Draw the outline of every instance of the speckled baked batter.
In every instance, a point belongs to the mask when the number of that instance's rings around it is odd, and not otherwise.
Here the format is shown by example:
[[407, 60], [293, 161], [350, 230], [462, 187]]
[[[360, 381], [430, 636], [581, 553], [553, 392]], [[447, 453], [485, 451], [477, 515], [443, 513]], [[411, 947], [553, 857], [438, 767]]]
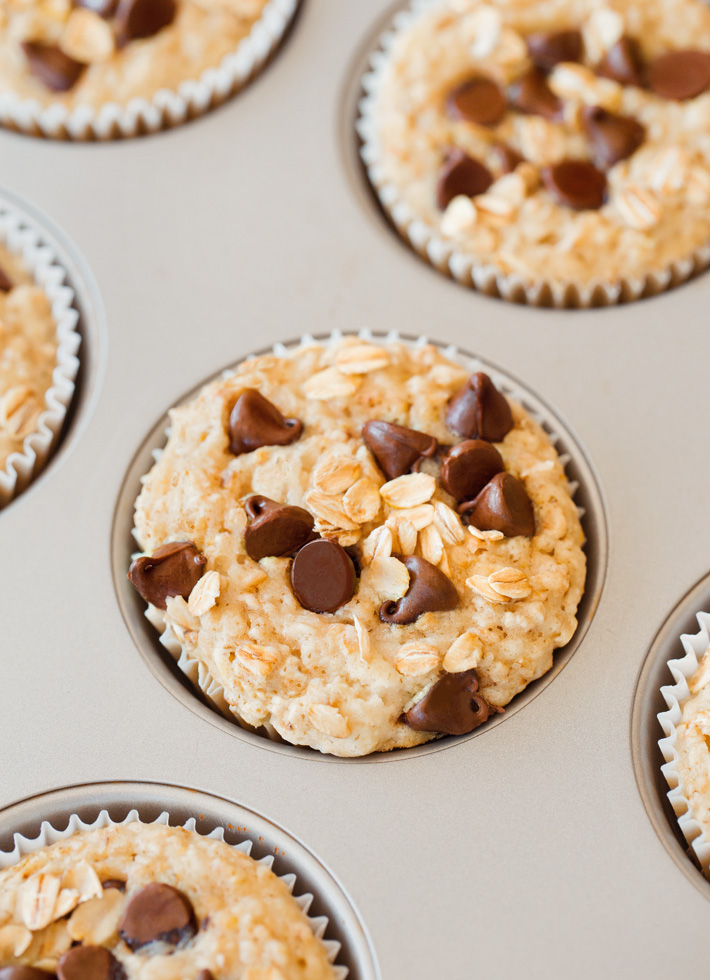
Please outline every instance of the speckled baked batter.
[[[403, 200], [430, 230], [482, 265], [490, 265], [504, 274], [517, 274], [530, 284], [558, 282], [585, 285], [597, 280], [616, 283], [664, 270], [710, 243], [710, 92], [681, 102], [661, 97], [646, 89], [600, 77], [592, 70], [624, 33], [638, 40], [646, 58], [691, 47], [710, 51], [710, 7], [700, 0], [494, 0], [437, 0], [399, 33], [390, 50], [372, 111], [377, 133], [367, 160], [379, 170], [378, 185], [388, 187], [386, 207]], [[451, 117], [445, 106], [446, 95], [463, 80], [479, 74], [495, 80], [505, 91], [531, 67], [524, 39], [530, 33], [580, 28], [585, 48], [581, 64], [561, 63], [549, 74], [549, 86], [565, 104], [562, 121], [509, 111], [497, 125], [486, 126]], [[557, 202], [541, 180], [541, 169], [567, 158], [589, 160], [592, 147], [581, 122], [584, 106], [595, 106], [638, 120], [646, 129], [644, 143], [630, 156], [609, 169], [607, 200], [599, 210], [574, 210]], [[496, 182], [480, 197], [455, 197], [443, 212], [437, 205], [435, 182], [449, 150], [459, 148], [488, 166]], [[526, 159], [511, 174], [504, 174], [493, 148], [496, 143], [506, 144]]]
[[[83, 104], [96, 108], [109, 101], [124, 104], [136, 97], [150, 98], [160, 89], [176, 90], [182, 81], [197, 79], [205, 69], [218, 66], [225, 55], [235, 51], [240, 41], [247, 36], [268, 0], [179, 0], [176, 20], [152, 36], [132, 40], [123, 47], [117, 47], [110, 22], [92, 11], [72, 4], [70, 0], [0, 0], [0, 94], [9, 93], [47, 105], [57, 103], [71, 109]], [[29, 72], [26, 57], [21, 47], [22, 41], [38, 41], [59, 46], [71, 57], [88, 65], [77, 82], [68, 92], [53, 92]]]
[[0, 469], [12, 452], [21, 451], [25, 437], [36, 430], [39, 417], [45, 408], [45, 394], [51, 386], [57, 351], [56, 326], [49, 301], [42, 289], [36, 286], [18, 258], [0, 245], [0, 266], [14, 285], [9, 291], [0, 291]]
[[[52, 971], [73, 942], [110, 949], [130, 980], [196, 980], [204, 969], [216, 980], [331, 980], [335, 976], [322, 945], [313, 933], [304, 914], [274, 872], [227, 844], [180, 828], [135, 823], [83, 832], [24, 856], [19, 863], [0, 872], [0, 967], [21, 963]], [[150, 945], [133, 952], [119, 937], [118, 928], [129, 902], [141, 888], [156, 881], [182, 891], [195, 911], [197, 933], [176, 948]], [[120, 887], [102, 887], [111, 880]]]
[[[394, 506], [383, 475], [360, 435], [364, 422], [380, 418], [434, 435], [443, 445], [459, 441], [444, 423], [446, 405], [469, 375], [432, 346], [368, 345], [352, 337], [330, 346], [311, 344], [283, 357], [267, 356], [245, 362], [232, 376], [206, 386], [196, 399], [172, 411], [169, 443], [146, 479], [134, 518], [141, 547], [149, 554], [165, 543], [190, 539], [208, 562], [187, 603], [180, 597], [167, 599], [167, 619], [191, 655], [200, 659], [222, 686], [233, 711], [251, 725], [271, 724], [284, 739], [345, 757], [414, 745], [433, 737], [400, 722], [402, 711], [447, 671], [477, 668], [484, 698], [500, 707], [552, 666], [552, 652], [572, 637], [585, 577], [582, 530], [563, 469], [549, 438], [520, 406], [513, 404], [514, 427], [498, 446], [508, 472], [521, 480], [535, 508], [536, 534], [533, 538], [466, 529], [453, 509], [455, 503], [437, 479], [440, 463], [425, 459], [421, 472], [404, 479], [405, 494]], [[362, 568], [356, 595], [333, 614], [318, 614], [300, 606], [290, 586], [290, 558], [249, 559], [244, 547], [245, 501], [253, 492], [308, 509], [316, 517], [316, 530], [356, 548]], [[244, 388], [255, 388], [286, 415], [304, 421], [303, 436], [289, 446], [264, 446], [236, 457], [230, 453], [226, 427], [230, 410]], [[461, 597], [457, 609], [426, 613], [405, 627], [382, 622], [377, 614], [383, 600], [398, 598], [408, 589], [406, 569], [392, 554], [419, 554], [446, 572]], [[504, 594], [491, 589], [489, 575]]]

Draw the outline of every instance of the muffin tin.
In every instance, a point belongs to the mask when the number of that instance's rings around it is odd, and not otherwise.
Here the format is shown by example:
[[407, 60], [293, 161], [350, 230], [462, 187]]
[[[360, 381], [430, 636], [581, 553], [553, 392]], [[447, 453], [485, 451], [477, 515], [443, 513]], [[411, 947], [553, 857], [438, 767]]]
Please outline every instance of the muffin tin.
[[[631, 978], [701, 974], [706, 962], [699, 937], [710, 915], [707, 885], [680, 849], [667, 822], [671, 859], [654, 828], [663, 828], [662, 785], [649, 815], [635, 783], [633, 757], [650, 780], [651, 759], [641, 758], [629, 731], [637, 675], [659, 627], [682, 596], [708, 572], [710, 549], [704, 424], [710, 408], [704, 351], [710, 275], [650, 300], [601, 310], [548, 312], [478, 296], [424, 265], [389, 229], [366, 188], [353, 127], [360, 71], [393, 7], [378, 0], [307, 0], [288, 44], [264, 73], [236, 99], [198, 121], [145, 139], [88, 146], [39, 141], [0, 131], [2, 182], [50, 214], [83, 253], [101, 289], [109, 331], [104, 331], [100, 300], [88, 290], [86, 372], [75, 419], [54, 462], [34, 486], [0, 514], [3, 677], [0, 689], [4, 743], [0, 808], [57, 787], [106, 780], [157, 780], [170, 786], [191, 786], [265, 814], [307, 843], [336, 874], [367, 925], [383, 978], [417, 980], [480, 975], [595, 978], [604, 971]], [[598, 477], [609, 526], [610, 557], [603, 597], [577, 653], [541, 694], [502, 724], [442, 751], [404, 755], [398, 766], [310, 765], [295, 752], [265, 751], [262, 741], [234, 738], [202, 710], [189, 711], [154, 677], [126, 627], [114, 587], [110, 532], [124, 478], [154, 421], [196, 384], [252, 351], [304, 334], [364, 328], [427, 336], [474, 352], [524, 382], [578, 435]], [[658, 741], [657, 709], [645, 709], [634, 725], [642, 740]], [[36, 798], [23, 804], [22, 826], [43, 816]]]

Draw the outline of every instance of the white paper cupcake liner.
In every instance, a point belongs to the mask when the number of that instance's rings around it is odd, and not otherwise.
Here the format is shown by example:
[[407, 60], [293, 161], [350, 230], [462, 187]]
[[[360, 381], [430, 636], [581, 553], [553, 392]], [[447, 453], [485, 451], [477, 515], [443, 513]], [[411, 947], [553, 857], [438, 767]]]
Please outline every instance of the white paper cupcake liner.
[[661, 767], [670, 789], [667, 795], [686, 841], [697, 859], [705, 876], [710, 878], [710, 843], [701, 826], [694, 818], [677, 768], [678, 754], [676, 747], [677, 728], [682, 716], [681, 705], [690, 695], [688, 683], [699, 667], [700, 661], [710, 646], [710, 614], [702, 612], [696, 614], [700, 629], [697, 634], [683, 634], [680, 639], [685, 651], [685, 657], [668, 661], [668, 667], [676, 683], [660, 688], [668, 709], [657, 716], [665, 735], [658, 743], [666, 763]]
[[234, 51], [225, 56], [217, 66], [206, 68], [197, 79], [186, 79], [179, 84], [176, 90], [160, 89], [150, 98], [137, 97], [124, 104], [110, 101], [97, 108], [84, 104], [71, 109], [61, 104], [43, 105], [36, 100], [22, 98], [12, 93], [0, 93], [0, 124], [27, 134], [51, 138], [84, 141], [134, 137], [173, 127], [203, 114], [220, 104], [244, 87], [261, 69], [276, 51], [297, 12], [301, 0], [269, 0], [260, 17]]
[[[223, 687], [204, 663], [189, 653], [166, 619], [164, 611], [149, 604], [145, 611], [146, 618], [158, 632], [161, 645], [168, 651], [181, 671], [193, 685], [197, 686], [212, 707], [222, 715], [246, 730], [280, 743], [285, 741], [269, 723], [256, 728], [240, 718], [230, 706]], [[549, 424], [531, 406], [526, 392], [494, 369], [477, 358], [462, 354], [454, 344], [441, 348], [442, 354], [472, 372], [485, 371], [499, 390], [524, 406], [529, 415], [544, 429], [554, 447], [562, 435], [550, 430]], [[288, 344], [276, 343], [272, 349], [274, 356], [286, 356], [296, 348], [313, 344], [334, 345], [348, 335], [335, 330], [325, 339], [306, 334], [298, 340]], [[370, 329], [362, 329], [355, 335], [361, 340], [382, 344], [404, 343], [413, 346], [424, 346], [430, 342], [425, 336], [415, 340], [400, 336], [396, 330], [384, 335], [375, 335]], [[568, 481], [570, 493], [573, 499], [579, 487], [578, 481]], [[564, 469], [570, 460], [569, 454], [560, 454], [559, 459]], [[236, 370], [234, 365], [222, 373], [222, 377], [227, 378]], [[162, 452], [161, 447], [152, 452], [156, 463]], [[132, 527], [133, 538], [139, 543], [138, 530]], [[584, 515], [584, 508], [576, 506], [581, 519]], [[169, 426], [165, 431], [166, 442], [171, 431]], [[131, 557], [137, 557], [144, 552], [137, 552]], [[148, 478], [146, 473], [141, 482]]]
[[[114, 822], [104, 808], [93, 822], [86, 823], [76, 814], [72, 814], [65, 829], [60, 831], [47, 821], [42, 822], [37, 838], [28, 838], [18, 833], [13, 836], [14, 846], [12, 851], [0, 851], [0, 870], [18, 863], [25, 855], [70, 837], [77, 833], [108, 827], [119, 827], [134, 823], [143, 823], [136, 809], [131, 810], [123, 821]], [[306, 916], [310, 927], [317, 939], [323, 944], [329, 961], [333, 966], [336, 980], [346, 980], [349, 973], [347, 968], [336, 963], [342, 947], [340, 942], [324, 938], [329, 926], [329, 918], [324, 915], [314, 917], [307, 915], [315, 897], [309, 892], [298, 894], [298, 878], [295, 872], [277, 876], [287, 887], [296, 902]], [[250, 839], [236, 845], [229, 845], [249, 856], [254, 845]], [[218, 827], [205, 836], [210, 839], [224, 841], [224, 828]], [[255, 861], [271, 870], [275, 859], [271, 854]], [[169, 813], [165, 810], [152, 824], [168, 825], [170, 821]], [[191, 818], [181, 826], [187, 831], [196, 832], [196, 818]]]
[[25, 437], [21, 451], [10, 453], [0, 471], [0, 509], [17, 496], [44, 467], [57, 441], [75, 390], [75, 381], [79, 368], [78, 352], [81, 340], [78, 330], [79, 313], [75, 306], [75, 294], [69, 283], [68, 275], [53, 247], [47, 244], [42, 228], [4, 202], [0, 202], [0, 239], [9, 251], [21, 258], [26, 269], [48, 297], [56, 325], [57, 349], [57, 361], [52, 376], [52, 383], [45, 395], [45, 408], [38, 420], [37, 429]]
[[494, 264], [481, 262], [442, 237], [437, 229], [423, 221], [402, 197], [399, 188], [386, 177], [380, 161], [382, 157], [375, 112], [378, 95], [391, 48], [399, 32], [407, 29], [419, 15], [441, 0], [413, 0], [408, 6], [396, 14], [388, 30], [380, 36], [377, 46], [369, 61], [369, 69], [362, 79], [363, 95], [358, 105], [357, 132], [362, 142], [360, 153], [367, 175], [383, 209], [398, 232], [418, 255], [439, 271], [486, 295], [521, 304], [567, 308], [582, 308], [614, 305], [656, 295], [680, 284], [710, 267], [710, 241], [690, 256], [676, 261], [664, 269], [652, 271], [642, 277], [614, 280], [594, 279], [583, 282], [552, 280], [531, 281], [517, 273], [506, 273]]

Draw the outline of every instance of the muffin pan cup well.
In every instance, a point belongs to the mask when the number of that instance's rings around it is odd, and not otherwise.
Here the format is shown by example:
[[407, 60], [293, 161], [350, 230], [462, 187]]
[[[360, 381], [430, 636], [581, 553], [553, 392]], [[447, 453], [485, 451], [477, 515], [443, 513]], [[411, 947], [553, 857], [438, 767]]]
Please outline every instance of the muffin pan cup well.
[[268, 867], [283, 880], [304, 912], [314, 933], [324, 944], [337, 980], [379, 980], [380, 974], [367, 935], [355, 909], [337, 881], [309, 850], [285, 831], [265, 818], [235, 803], [193, 790], [152, 783], [112, 782], [85, 785], [55, 790], [12, 805], [0, 811], [0, 869], [14, 865], [26, 854], [67, 837], [78, 831], [134, 822], [171, 824], [227, 842]]
[[[601, 596], [607, 561], [607, 537], [606, 518], [595, 472], [576, 437], [550, 407], [518, 380], [477, 356], [437, 342], [445, 355], [472, 371], [486, 371], [500, 390], [521, 404], [548, 433], [563, 462], [580, 515], [586, 539], [585, 550], [588, 564], [586, 586], [579, 608], [577, 629], [570, 643], [555, 652], [552, 669], [532, 683], [509, 703], [504, 713], [495, 715], [484, 725], [465, 736], [446, 736], [413, 748], [374, 753], [364, 757], [341, 759], [285, 742], [270, 726], [256, 729], [242, 722], [231, 712], [221, 686], [202, 663], [188, 655], [158, 609], [146, 605], [127, 580], [127, 570], [136, 547], [133, 525], [133, 510], [142, 479], [158, 456], [170, 430], [167, 413], [153, 428], [135, 456], [124, 481], [116, 507], [112, 539], [114, 583], [124, 619], [142, 656], [158, 679], [186, 706], [232, 735], [255, 744], [298, 757], [343, 762], [384, 761], [425, 755], [480, 735], [504, 722], [537, 696], [559, 674], [579, 646], [588, 629]], [[361, 339], [384, 343], [403, 341], [414, 345], [428, 342], [426, 338], [402, 337], [396, 331], [384, 336], [365, 330], [357, 334]], [[273, 353], [279, 355], [316, 339], [325, 343], [338, 341], [343, 335], [338, 332], [317, 338], [306, 335], [297, 340], [274, 345]], [[212, 377], [179, 400], [178, 404], [191, 399]], [[237, 364], [221, 373], [230, 374]]]

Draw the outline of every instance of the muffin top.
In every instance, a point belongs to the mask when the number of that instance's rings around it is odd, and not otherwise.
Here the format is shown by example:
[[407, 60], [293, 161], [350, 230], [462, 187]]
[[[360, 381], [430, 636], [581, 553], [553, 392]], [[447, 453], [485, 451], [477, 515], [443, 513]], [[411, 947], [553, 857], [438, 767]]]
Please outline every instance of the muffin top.
[[710, 736], [710, 649], [701, 658], [698, 669], [688, 682], [690, 695], [681, 705], [681, 719], [676, 728], [676, 740], [675, 745], [678, 755], [676, 768], [681, 781], [683, 792], [689, 804], [691, 814], [702, 827], [706, 839], [710, 841], [710, 750], [708, 740]]
[[[80, 833], [29, 854], [0, 873], [0, 975], [5, 980], [49, 980], [54, 973], [61, 980], [250, 980], [263, 977], [281, 980], [333, 980], [335, 975], [322, 945], [312, 931], [306, 917], [284, 883], [273, 872], [230, 845], [184, 829], [157, 824], [129, 823]], [[37, 970], [4, 970], [23, 965]]]
[[710, 171], [708, 167], [708, 133], [710, 129], [710, 6], [699, 0], [571, 0], [435, 0], [398, 31], [389, 49], [369, 111], [373, 138], [366, 155], [377, 187], [387, 187], [387, 202], [402, 201], [433, 233], [476, 261], [531, 284], [634, 281], [664, 271], [710, 244]]
[[182, 81], [197, 79], [205, 69], [218, 65], [224, 56], [234, 51], [261, 14], [268, 0], [83, 0], [0, 0], [0, 94], [9, 93], [47, 105], [56, 101], [71, 109], [83, 104], [96, 108], [107, 102], [125, 103], [136, 97], [151, 98], [159, 89], [175, 90]]
[[442, 733], [461, 734], [474, 729], [552, 665], [552, 651], [571, 639], [585, 576], [582, 530], [562, 465], [547, 435], [522, 407], [506, 399], [484, 373], [470, 374], [431, 345], [370, 344], [351, 337], [326, 345], [307, 344], [284, 356], [265, 356], [246, 361], [234, 373], [206, 386], [196, 398], [172, 411], [169, 441], [144, 483], [135, 514], [136, 536], [146, 555], [134, 561], [129, 576], [146, 600], [165, 609], [165, 619], [190, 655], [199, 659], [221, 686], [234, 713], [251, 726], [269, 725], [286, 740], [345, 757], [416, 745]]
[[9, 454], [22, 450], [25, 437], [36, 430], [39, 417], [46, 407], [45, 396], [52, 383], [57, 351], [56, 327], [49, 300], [41, 288], [36, 286], [18, 258], [0, 245], [0, 469], [4, 466]]

